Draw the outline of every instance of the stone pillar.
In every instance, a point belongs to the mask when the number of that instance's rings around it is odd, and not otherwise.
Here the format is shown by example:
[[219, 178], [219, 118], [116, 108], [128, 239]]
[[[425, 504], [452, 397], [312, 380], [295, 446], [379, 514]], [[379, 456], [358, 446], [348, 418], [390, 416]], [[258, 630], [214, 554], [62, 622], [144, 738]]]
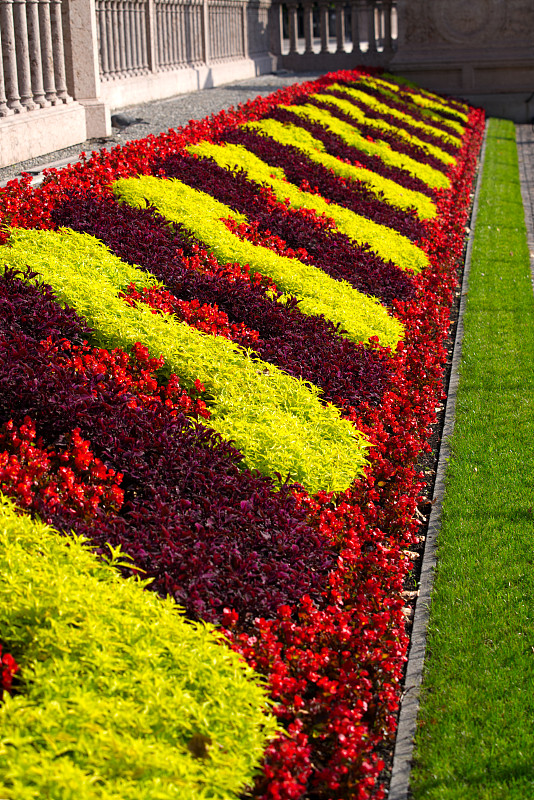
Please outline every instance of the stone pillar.
[[304, 25], [305, 47], [305, 54], [313, 54], [313, 3], [308, 1], [304, 3]]
[[391, 53], [393, 49], [392, 42], [392, 8], [393, 4], [392, 0], [383, 0], [384, 18], [385, 22], [384, 45], [384, 52]]
[[209, 11], [208, 0], [203, 0], [202, 13], [202, 58], [205, 65], [209, 64], [211, 55], [210, 50], [210, 38], [209, 15]]
[[65, 58], [68, 84], [71, 95], [85, 108], [86, 115], [87, 139], [111, 135], [111, 126], [109, 110], [100, 99], [100, 74], [97, 37], [95, 0], [65, 0], [63, 21], [65, 33]]
[[61, 6], [61, 0], [52, 0], [51, 5], [51, 24], [52, 40], [54, 55], [54, 63], [55, 83], [57, 96], [62, 102], [67, 103], [72, 100], [67, 91], [64, 50], [63, 30]]
[[359, 16], [361, 3], [361, 0], [352, 0], [351, 5], [351, 36], [353, 45], [352, 54], [361, 53], [360, 36]]
[[344, 0], [339, 0], [335, 4], [336, 26], [336, 52], [340, 53], [344, 52], [345, 26], [345, 4]]
[[17, 67], [19, 88], [21, 103], [29, 112], [37, 107], [33, 101], [31, 84], [30, 59], [27, 24], [26, 17], [26, 4], [25, 0], [15, 0], [13, 5], [15, 32], [17, 44]]
[[13, 19], [13, 0], [0, 0], [0, 16], [1, 44], [3, 63], [5, 90], [7, 97], [7, 105], [12, 113], [21, 113], [24, 109], [20, 102], [20, 98], [18, 86], [17, 64], [15, 34]]
[[274, 2], [270, 5], [268, 13], [270, 38], [270, 49], [278, 65], [278, 62], [282, 53], [282, 5], [278, 2]]
[[328, 14], [329, 10], [329, 3], [324, 0], [320, 0], [319, 6], [320, 16], [320, 27], [321, 47], [320, 52], [321, 54], [328, 53], [329, 25], [329, 18]]
[[30, 56], [31, 79], [33, 91], [33, 98], [35, 103], [42, 107], [46, 107], [50, 105], [45, 96], [43, 83], [42, 60], [39, 25], [38, 6], [38, 0], [27, 0], [27, 21]]
[[3, 65], [3, 61], [0, 49], [0, 118], [10, 116], [15, 112], [7, 106], [7, 100], [5, 90], [4, 78]]
[[367, 5], [367, 23], [368, 45], [368, 53], [376, 53], [377, 49], [376, 42], [375, 13], [376, 7], [376, 2], [373, 0], [368, 0]]
[[289, 54], [293, 55], [298, 53], [298, 28], [297, 5], [295, 2], [288, 3], [289, 27]]

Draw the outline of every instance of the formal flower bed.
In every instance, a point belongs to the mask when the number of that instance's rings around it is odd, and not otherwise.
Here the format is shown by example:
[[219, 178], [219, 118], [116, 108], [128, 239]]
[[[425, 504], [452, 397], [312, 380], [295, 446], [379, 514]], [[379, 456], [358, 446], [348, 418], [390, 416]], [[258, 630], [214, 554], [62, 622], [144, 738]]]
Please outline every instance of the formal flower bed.
[[[102, 558], [111, 552], [127, 586], [142, 587], [130, 577], [141, 570], [149, 588], [184, 608], [188, 633], [208, 629], [217, 648], [240, 654], [242, 675], [234, 697], [251, 696], [242, 724], [251, 731], [250, 760], [231, 750], [239, 771], [234, 784], [215, 781], [213, 766], [225, 760], [213, 719], [173, 734], [184, 759], [181, 790], [167, 773], [158, 796], [230, 797], [240, 793], [266, 799], [383, 797], [381, 746], [393, 739], [407, 645], [402, 593], [418, 531], [417, 509], [423, 484], [416, 465], [427, 445], [440, 401], [450, 307], [462, 256], [472, 185], [483, 129], [483, 113], [374, 74], [358, 71], [330, 74], [179, 129], [101, 153], [49, 177], [35, 190], [26, 178], [1, 191], [2, 234], [0, 296], [0, 487], [18, 508], [67, 535], [82, 535]], [[36, 685], [35, 659], [58, 658], [44, 650], [37, 656], [10, 617], [1, 618], [0, 641], [21, 671], [4, 684], [3, 726], [16, 724], [10, 709]], [[69, 757], [89, 786], [92, 773], [108, 776], [83, 797], [111, 797], [115, 778], [72, 745]], [[6, 797], [25, 780], [3, 773]], [[123, 797], [145, 796], [134, 782], [119, 786]], [[232, 691], [225, 687], [223, 718], [232, 717]], [[220, 681], [228, 688], [228, 662], [221, 661]], [[44, 763], [49, 743], [37, 746]], [[257, 684], [264, 679], [270, 706]], [[32, 737], [21, 722], [20, 737]]]

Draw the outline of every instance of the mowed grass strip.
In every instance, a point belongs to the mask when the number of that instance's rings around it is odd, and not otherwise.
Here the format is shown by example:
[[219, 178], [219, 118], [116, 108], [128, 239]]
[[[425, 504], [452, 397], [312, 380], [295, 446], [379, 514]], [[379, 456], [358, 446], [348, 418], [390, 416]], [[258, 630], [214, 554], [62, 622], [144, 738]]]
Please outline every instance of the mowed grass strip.
[[424, 798], [485, 800], [534, 798], [534, 301], [520, 187], [514, 124], [507, 121], [490, 119], [485, 164], [474, 241], [455, 427], [439, 543], [437, 572], [432, 603], [427, 658], [411, 785], [416, 800]]

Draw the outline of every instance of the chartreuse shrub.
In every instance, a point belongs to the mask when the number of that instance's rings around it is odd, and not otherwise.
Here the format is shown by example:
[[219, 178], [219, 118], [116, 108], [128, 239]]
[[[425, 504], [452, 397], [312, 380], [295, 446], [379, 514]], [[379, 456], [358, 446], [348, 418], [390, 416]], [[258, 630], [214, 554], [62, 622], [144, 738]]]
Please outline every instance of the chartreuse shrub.
[[[312, 95], [311, 97], [328, 103], [334, 98], [343, 102], [349, 101], [353, 107], [349, 110], [346, 106], [339, 106], [343, 111], [351, 116], [358, 123], [369, 127], [383, 133], [392, 135], [396, 138], [403, 140], [406, 144], [416, 147], [443, 163], [443, 169], [454, 162], [455, 158], [441, 147], [417, 136], [412, 132], [403, 128], [403, 124], [411, 124], [412, 117], [377, 100], [373, 95], [361, 90], [354, 90], [350, 87], [335, 84], [328, 87], [328, 94]], [[394, 110], [400, 117], [396, 123], [388, 123], [385, 119], [368, 116], [358, 104], [366, 104], [371, 112], [384, 113], [388, 111], [391, 117], [395, 118]], [[440, 130], [443, 139], [447, 137], [447, 144], [459, 146], [460, 141], [446, 132]], [[437, 138], [429, 124], [422, 133]], [[342, 97], [330, 92], [335, 92], [346, 95]], [[377, 107], [373, 106], [373, 101], [377, 102]]]
[[[461, 144], [461, 139], [433, 125], [419, 121], [409, 114], [392, 107], [363, 91], [356, 88], [338, 84], [333, 84], [327, 89], [335, 90], [347, 95], [351, 99], [363, 103], [376, 112], [394, 117], [401, 122], [405, 122], [431, 136], [441, 139], [448, 144], [458, 148]], [[437, 146], [431, 145], [408, 134], [405, 138], [422, 147], [430, 154], [447, 164], [455, 163], [454, 157]], [[369, 124], [375, 124], [375, 120], [371, 119]], [[398, 134], [403, 129], [397, 129]], [[394, 130], [394, 126], [387, 126]]]
[[[222, 220], [231, 218], [239, 222], [246, 222], [246, 217], [205, 193], [175, 179], [165, 180], [153, 177], [118, 180], [114, 185], [115, 196], [133, 206], [142, 207], [148, 202], [170, 221], [180, 223], [202, 240], [221, 262], [237, 262], [250, 265], [252, 272], [259, 272], [274, 279], [279, 289], [298, 296], [300, 310], [307, 314], [322, 314], [334, 323], [339, 323], [353, 341], [368, 341], [369, 337], [377, 335], [383, 345], [395, 347], [402, 336], [402, 326], [376, 299], [360, 293], [347, 282], [334, 279], [315, 266], [305, 264], [297, 259], [281, 256], [269, 249], [241, 239], [228, 229]], [[192, 152], [199, 152], [195, 145]]]
[[[356, 130], [354, 126], [349, 123], [339, 119], [324, 109], [316, 107], [312, 103], [295, 106], [288, 106], [288, 110], [292, 112], [308, 118], [322, 125], [332, 132], [338, 135], [349, 145], [361, 150], [369, 155], [379, 157], [385, 164], [405, 171], [435, 189], [448, 188], [451, 182], [444, 173], [405, 154], [393, 150], [388, 143], [379, 140], [371, 141]], [[359, 122], [358, 110], [353, 103], [335, 96], [322, 93], [313, 95], [312, 98], [332, 106]]]
[[53, 231], [12, 229], [8, 246], [2, 249], [3, 266], [19, 268], [29, 267], [51, 285], [60, 299], [86, 318], [100, 343], [109, 348], [118, 347], [129, 349], [138, 341], [147, 346], [151, 355], [164, 357], [167, 370], [178, 374], [185, 388], [192, 388], [198, 378], [213, 398], [209, 425], [243, 451], [246, 465], [268, 475], [281, 474], [301, 483], [311, 492], [346, 489], [365, 464], [366, 440], [332, 405], [322, 405], [316, 387], [283, 372], [274, 366], [255, 358], [224, 337], [213, 337], [176, 320], [172, 315], [154, 315], [148, 305], [129, 306], [119, 296], [131, 282], [140, 287], [158, 284], [154, 277], [114, 256], [103, 243], [90, 235], [67, 230]]
[[299, 149], [311, 160], [331, 170], [337, 175], [353, 181], [361, 181], [379, 197], [391, 205], [405, 210], [414, 209], [418, 215], [420, 219], [430, 219], [436, 216], [436, 207], [430, 198], [420, 192], [408, 189], [390, 179], [385, 178], [368, 169], [351, 165], [325, 152], [325, 145], [306, 130], [299, 126], [267, 118], [260, 121], [246, 124], [243, 128], [255, 131], [268, 136], [281, 144], [290, 145]]
[[334, 203], [329, 203], [319, 195], [304, 191], [287, 181], [283, 170], [279, 167], [270, 166], [241, 145], [231, 144], [217, 145], [205, 141], [187, 148], [190, 153], [213, 159], [219, 165], [231, 170], [244, 170], [250, 180], [270, 186], [274, 192], [278, 200], [289, 203], [292, 207], [311, 209], [333, 220], [340, 232], [345, 234], [358, 245], [367, 244], [378, 255], [386, 261], [390, 260], [401, 269], [411, 269], [418, 273], [428, 265], [428, 256], [406, 237], [396, 231], [372, 221]]
[[[385, 95], [393, 98], [404, 103], [408, 106], [413, 105], [417, 111], [425, 116], [448, 126], [457, 132], [458, 136], [462, 136], [468, 119], [467, 114], [449, 103], [445, 102], [439, 96], [432, 93], [391, 74], [384, 74], [385, 80], [376, 76], [366, 76], [365, 83], [377, 88]], [[415, 91], [406, 91], [406, 86], [413, 87]], [[449, 116], [456, 116], [459, 121], [451, 120]], [[442, 117], [439, 112], [447, 113], [447, 118]]]
[[0, 494], [0, 631], [21, 668], [21, 682], [13, 696], [5, 695], [0, 707], [0, 796], [8, 800], [128, 800], [132, 799], [229, 800], [250, 784], [268, 741], [276, 732], [276, 723], [267, 710], [266, 691], [250, 668], [222, 642], [220, 635], [209, 624], [187, 622], [173, 601], [143, 590], [146, 582], [122, 577], [116, 567], [125, 557], [116, 549], [108, 562], [97, 559], [78, 537], [65, 538], [45, 524], [18, 513], [9, 499]]

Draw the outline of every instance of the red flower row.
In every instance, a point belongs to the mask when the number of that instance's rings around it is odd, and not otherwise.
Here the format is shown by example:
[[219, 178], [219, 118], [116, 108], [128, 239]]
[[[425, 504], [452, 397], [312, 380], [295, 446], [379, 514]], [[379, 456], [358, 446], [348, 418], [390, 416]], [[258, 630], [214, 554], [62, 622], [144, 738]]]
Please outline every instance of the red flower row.
[[[283, 800], [308, 796], [320, 798], [385, 797], [378, 780], [383, 764], [378, 748], [394, 734], [407, 641], [403, 611], [402, 588], [412, 562], [407, 550], [419, 544], [416, 513], [424, 483], [416, 467], [437, 419], [435, 409], [443, 399], [442, 380], [445, 358], [444, 341], [449, 331], [449, 312], [462, 253], [473, 178], [482, 132], [482, 114], [471, 110], [463, 146], [451, 171], [452, 190], [439, 195], [437, 220], [427, 224], [428, 237], [423, 243], [432, 266], [414, 280], [415, 295], [408, 301], [392, 300], [394, 312], [405, 326], [406, 337], [389, 364], [387, 386], [380, 404], [362, 404], [347, 415], [372, 441], [368, 474], [340, 497], [295, 493], [300, 508], [307, 511], [308, 523], [338, 551], [338, 562], [320, 599], [303, 596], [298, 604], [280, 606], [273, 618], [259, 618], [243, 629], [237, 614], [230, 606], [223, 616], [230, 643], [269, 681], [276, 712], [288, 733], [271, 744], [253, 794], [257, 797]], [[4, 190], [0, 203], [3, 222], [31, 227], [52, 227], [51, 215], [73, 189], [108, 194], [110, 181], [122, 176], [150, 173], [152, 164], [202, 138], [217, 139], [243, 122], [259, 118], [281, 102], [292, 103], [318, 87], [310, 84], [292, 88], [176, 131], [92, 156], [91, 160], [61, 172], [51, 171], [49, 179], [37, 190], [29, 187], [29, 178]], [[23, 471], [1, 484], [18, 487], [37, 463], [38, 484], [52, 460], [66, 457], [72, 474], [66, 475], [60, 491], [76, 493], [81, 469], [87, 477], [87, 502], [100, 491], [101, 499], [109, 489], [120, 493], [120, 479], [93, 458], [89, 443], [79, 437], [62, 456], [33, 442], [28, 419], [25, 431], [12, 429], [11, 452], [4, 467]], [[178, 300], [160, 289], [141, 292], [132, 287], [124, 299], [149, 302], [156, 310], [171, 311], [202, 330], [252, 342], [256, 331], [234, 322], [213, 305]], [[153, 377], [154, 363], [140, 345], [135, 357], [148, 368], [132, 385], [132, 402], [176, 402], [189, 412], [194, 401], [183, 395], [170, 398], [174, 388], [160, 389]], [[292, 253], [283, 240], [251, 224], [235, 226], [237, 234], [287, 255]], [[121, 376], [121, 355], [73, 350], [72, 359], [98, 370], [98, 359], [110, 360], [105, 369]], [[201, 271], [221, 271], [213, 258], [200, 251], [187, 259], [189, 267]], [[356, 80], [358, 72], [323, 77], [324, 86], [337, 79]], [[242, 267], [225, 266], [227, 277], [242, 278]], [[196, 413], [207, 417], [206, 409], [196, 400]], [[46, 485], [28, 487], [30, 492], [46, 492]]]

